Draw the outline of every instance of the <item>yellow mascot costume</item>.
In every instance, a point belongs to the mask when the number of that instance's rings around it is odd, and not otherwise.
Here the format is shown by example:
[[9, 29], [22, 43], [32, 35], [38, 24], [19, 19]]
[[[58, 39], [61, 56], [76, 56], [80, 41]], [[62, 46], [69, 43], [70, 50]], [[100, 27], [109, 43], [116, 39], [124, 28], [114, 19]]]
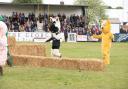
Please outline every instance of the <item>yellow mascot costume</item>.
[[114, 36], [113, 35], [110, 31], [111, 27], [111, 24], [109, 20], [103, 20], [101, 26], [101, 31], [102, 31], [101, 35], [93, 35], [94, 38], [101, 39], [102, 41], [102, 51], [103, 61], [105, 65], [110, 64], [110, 50], [112, 41]]

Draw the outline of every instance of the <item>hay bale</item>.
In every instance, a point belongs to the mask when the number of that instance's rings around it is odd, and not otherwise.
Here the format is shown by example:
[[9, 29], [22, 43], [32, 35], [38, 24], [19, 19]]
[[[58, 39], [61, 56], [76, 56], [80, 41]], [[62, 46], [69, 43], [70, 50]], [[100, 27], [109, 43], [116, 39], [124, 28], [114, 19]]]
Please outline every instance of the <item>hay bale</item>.
[[72, 69], [83, 70], [87, 70], [100, 71], [104, 69], [104, 65], [102, 61], [98, 59], [93, 60], [91, 59], [82, 59], [82, 60], [80, 59], [62, 58], [62, 60], [60, 60], [56, 58], [47, 57], [37, 56], [29, 56], [19, 55], [21, 56], [16, 56], [12, 57], [14, 58], [14, 64], [17, 65], [24, 65], [35, 66], [46, 67], [55, 68], [68, 69]]
[[39, 58], [42, 58], [40, 56], [36, 56], [22, 55], [13, 55], [13, 57], [14, 65], [18, 65], [29, 66], [36, 66], [34, 67], [39, 66], [41, 65], [41, 61], [43, 61]]
[[57, 58], [43, 57], [42, 60], [42, 65], [40, 66], [47, 67], [56, 68], [69, 69], [78, 69], [78, 65], [77, 60], [71, 60], [65, 59], [61, 60]]
[[26, 44], [17, 44], [15, 47], [15, 52], [14, 50], [15, 53], [13, 54], [18, 55], [25, 55], [38, 56], [46, 56], [46, 50], [45, 45], [37, 44], [30, 43]]
[[24, 58], [27, 58], [27, 62], [26, 65], [28, 66], [29, 65], [30, 66], [41, 67], [42, 58], [41, 60], [42, 56], [27, 56]]
[[102, 60], [96, 59], [88, 59], [84, 60], [79, 60], [79, 69], [82, 70], [90, 70], [99, 71], [104, 69], [104, 64]]
[[59, 60], [54, 59], [49, 57], [43, 57], [42, 59], [41, 66], [45, 67], [58, 68]]
[[16, 41], [14, 36], [8, 36], [8, 46], [10, 54], [13, 55], [13, 54], [15, 50]]
[[74, 60], [64, 59], [62, 60], [61, 60], [59, 65], [61, 65], [60, 68], [69, 69], [79, 69], [78, 60]]
[[14, 57], [13, 55], [13, 64], [16, 65], [23, 65], [21, 66], [28, 64], [27, 60], [29, 59], [24, 55], [24, 56], [15, 55]]
[[46, 56], [46, 50], [45, 45], [37, 44], [29, 43], [25, 43], [19, 44], [21, 43], [16, 42], [15, 37], [9, 36], [8, 39], [9, 50], [12, 55], [25, 55], [38, 56]]
[[47, 67], [59, 68], [68, 69], [75, 69], [84, 70], [88, 70], [99, 71], [104, 69], [104, 65], [102, 60], [96, 59], [79, 59], [73, 58], [75, 59], [71, 58], [63, 58], [60, 60], [56, 58], [50, 58], [46, 57], [41, 59], [43, 59], [43, 61], [42, 66]]
[[8, 36], [8, 46], [15, 46], [16, 42], [15, 37], [13, 36]]

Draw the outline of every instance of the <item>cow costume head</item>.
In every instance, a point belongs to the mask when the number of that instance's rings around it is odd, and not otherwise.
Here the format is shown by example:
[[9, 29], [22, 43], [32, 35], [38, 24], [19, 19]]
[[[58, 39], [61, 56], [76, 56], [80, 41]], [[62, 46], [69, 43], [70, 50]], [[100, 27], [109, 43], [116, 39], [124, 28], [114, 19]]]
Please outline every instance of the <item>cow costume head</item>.
[[56, 33], [60, 32], [60, 22], [59, 17], [53, 17], [55, 18], [51, 17], [50, 18], [50, 25], [49, 29], [52, 33]]

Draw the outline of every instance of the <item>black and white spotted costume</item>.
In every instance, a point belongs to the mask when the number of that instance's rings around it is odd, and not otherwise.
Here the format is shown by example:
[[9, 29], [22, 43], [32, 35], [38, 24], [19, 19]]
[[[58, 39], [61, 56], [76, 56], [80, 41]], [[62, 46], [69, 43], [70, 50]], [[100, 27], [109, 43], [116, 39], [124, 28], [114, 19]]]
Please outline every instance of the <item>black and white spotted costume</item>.
[[47, 40], [45, 41], [47, 42], [52, 40], [52, 44], [51, 55], [54, 57], [61, 57], [61, 54], [59, 50], [60, 48], [60, 41], [61, 37], [60, 32], [60, 23], [58, 18], [54, 18], [50, 17], [51, 21], [52, 21], [50, 26], [49, 29], [51, 33], [51, 37]]

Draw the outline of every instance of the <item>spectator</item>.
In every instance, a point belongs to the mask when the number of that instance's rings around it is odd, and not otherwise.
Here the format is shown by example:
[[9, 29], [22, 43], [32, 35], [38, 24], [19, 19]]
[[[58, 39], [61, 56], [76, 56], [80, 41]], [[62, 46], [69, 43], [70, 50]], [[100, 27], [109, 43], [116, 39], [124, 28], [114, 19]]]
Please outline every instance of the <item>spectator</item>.
[[[50, 16], [55, 17], [56, 17], [56, 16], [52, 14], [51, 15], [47, 15], [45, 12], [42, 16], [41, 12], [38, 17], [38, 20], [36, 20], [36, 17], [34, 13], [29, 13], [27, 17], [25, 17], [25, 14], [21, 12], [20, 13], [16, 12], [14, 12], [13, 11], [12, 16], [8, 17], [4, 16], [6, 17], [5, 20], [5, 24], [6, 22], [8, 29], [9, 27], [9, 31], [19, 32], [20, 31], [32, 32], [39, 31], [43, 31], [48, 32], [49, 18]], [[70, 16], [67, 16], [64, 14], [61, 15], [60, 13], [57, 15], [59, 19], [57, 19], [61, 21], [60, 22], [59, 24], [62, 24], [58, 27], [60, 27], [60, 32], [64, 32], [64, 31], [66, 28], [68, 32], [72, 32], [82, 34], [86, 34], [85, 27], [86, 27], [85, 22], [85, 17], [83, 16], [76, 15], [74, 14]], [[37, 30], [38, 29], [40, 30]], [[93, 33], [93, 30], [92, 31]]]
[[68, 34], [67, 27], [64, 31], [64, 35], [65, 41], [66, 43], [68, 39]]
[[37, 22], [37, 31], [41, 32], [42, 30], [43, 32], [43, 25], [44, 27], [41, 17]]
[[13, 26], [14, 32], [20, 32], [19, 27], [19, 25], [17, 21], [15, 19], [15, 23], [14, 21]]
[[35, 32], [37, 29], [37, 24], [36, 19], [33, 19], [33, 21], [31, 21], [31, 32]]

